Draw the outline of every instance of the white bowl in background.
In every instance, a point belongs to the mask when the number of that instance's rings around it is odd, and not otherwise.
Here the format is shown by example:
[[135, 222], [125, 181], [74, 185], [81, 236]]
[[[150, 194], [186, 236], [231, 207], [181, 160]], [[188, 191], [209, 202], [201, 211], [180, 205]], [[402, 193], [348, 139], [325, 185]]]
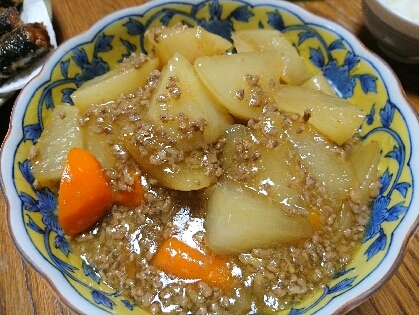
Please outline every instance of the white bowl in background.
[[419, 22], [409, 18], [395, 10], [384, 0], [363, 0], [362, 5], [364, 21], [367, 27], [376, 39], [381, 50], [391, 58], [404, 63], [419, 63]]

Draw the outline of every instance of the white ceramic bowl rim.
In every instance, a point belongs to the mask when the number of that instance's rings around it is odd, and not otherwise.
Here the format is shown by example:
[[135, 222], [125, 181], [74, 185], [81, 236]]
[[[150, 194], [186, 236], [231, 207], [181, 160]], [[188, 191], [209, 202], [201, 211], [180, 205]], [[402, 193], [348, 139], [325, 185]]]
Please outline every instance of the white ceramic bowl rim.
[[[48, 74], [66, 53], [81, 43], [86, 42], [114, 20], [118, 20], [125, 16], [145, 12], [155, 7], [173, 1], [167, 0], [154, 0], [141, 6], [120, 10], [101, 19], [86, 32], [71, 39], [62, 44], [51, 56], [47, 61], [41, 73], [24, 88], [18, 97], [13, 112], [10, 128], [1, 149], [1, 166], [0, 171], [1, 187], [8, 204], [8, 222], [13, 240], [25, 259], [51, 284], [54, 289], [73, 310], [83, 314], [110, 314], [98, 308], [80, 296], [56, 268], [47, 262], [30, 240], [23, 223], [22, 212], [11, 209], [11, 205], [22, 204], [20, 200], [13, 182], [13, 166], [16, 148], [23, 139], [22, 123], [27, 104], [26, 100], [30, 99], [41, 82], [48, 79]], [[391, 247], [386, 256], [377, 268], [367, 277], [357, 285], [356, 290], [350, 290], [341, 295], [337, 296], [321, 310], [322, 314], [340, 313], [349, 310], [377, 289], [378, 285], [386, 281], [402, 260], [403, 254], [409, 240], [419, 223], [419, 195], [414, 192], [409, 209], [394, 234]], [[385, 82], [390, 98], [398, 107], [409, 129], [410, 135], [419, 135], [419, 119], [417, 113], [405, 98], [400, 84], [395, 75], [383, 61], [364, 47], [354, 35], [338, 24], [314, 15], [291, 3], [283, 1], [267, 0], [262, 1], [254, 0], [249, 0], [244, 2], [254, 6], [268, 5], [288, 10], [297, 16], [303, 21], [317, 24], [341, 35], [357, 55], [370, 63], [377, 71]], [[409, 161], [419, 161], [419, 146], [412, 146]], [[411, 163], [413, 181], [414, 185], [419, 176], [419, 163]], [[202, 1], [184, 0], [183, 3], [198, 3]]]

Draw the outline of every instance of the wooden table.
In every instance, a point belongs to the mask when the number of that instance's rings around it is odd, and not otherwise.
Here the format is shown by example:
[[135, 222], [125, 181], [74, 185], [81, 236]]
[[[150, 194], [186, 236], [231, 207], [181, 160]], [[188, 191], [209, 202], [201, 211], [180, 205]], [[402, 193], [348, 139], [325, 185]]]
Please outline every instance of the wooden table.
[[[59, 300], [52, 289], [34, 269], [22, 259], [14, 246], [8, 233], [6, 214], [6, 207], [3, 195], [0, 192], [0, 315], [21, 315], [76, 314]], [[377, 291], [370, 298], [353, 310], [348, 314], [419, 314], [419, 229], [411, 241], [402, 263], [393, 276]], [[101, 17], [118, 9], [140, 4], [147, 0], [74, 0], [70, 1], [52, 0], [53, 16], [53, 22], [59, 43], [86, 30]], [[368, 48], [382, 55], [364, 24], [362, 19], [361, 0], [310, 0], [293, 2], [317, 14], [336, 21], [356, 34]], [[419, 66], [407, 66], [393, 62], [382, 56], [391, 66], [399, 77], [408, 99], [413, 105], [419, 112]], [[2, 141], [6, 133], [13, 100], [0, 108], [0, 141]]]

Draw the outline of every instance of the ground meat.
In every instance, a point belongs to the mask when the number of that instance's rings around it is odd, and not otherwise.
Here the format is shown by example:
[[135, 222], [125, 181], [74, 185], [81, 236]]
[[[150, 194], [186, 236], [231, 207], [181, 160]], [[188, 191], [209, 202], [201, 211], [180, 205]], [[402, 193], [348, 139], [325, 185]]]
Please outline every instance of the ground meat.
[[[146, 179], [147, 187], [146, 202], [135, 209], [115, 206], [109, 214], [90, 232], [72, 239], [71, 242], [77, 253], [83, 256], [98, 272], [104, 281], [154, 314], [166, 313], [175, 314], [186, 314], [185, 309], [195, 314], [244, 314], [251, 313], [251, 303], [256, 303], [259, 312], [266, 313], [289, 307], [326, 284], [330, 278], [350, 261], [352, 253], [363, 235], [363, 229], [369, 216], [368, 206], [356, 209], [357, 214], [354, 225], [342, 230], [338, 225], [336, 214], [325, 211], [324, 220], [328, 228], [317, 230], [310, 239], [291, 246], [267, 249], [255, 249], [249, 253], [244, 253], [232, 258], [236, 267], [240, 270], [242, 282], [237, 284], [236, 290], [226, 292], [201, 281], [190, 283], [163, 273], [155, 268], [151, 263], [159, 243], [165, 238], [178, 232], [179, 227], [170, 223], [175, 215], [183, 212], [184, 219], [190, 223], [194, 219], [203, 219], [205, 215], [205, 192], [183, 193], [169, 190], [153, 185]], [[191, 231], [195, 242], [202, 242], [203, 226]], [[316, 183], [308, 177], [307, 182], [308, 187], [316, 187]], [[122, 168], [121, 175], [129, 184], [130, 178], [126, 178]], [[309, 192], [307, 198], [316, 198], [315, 194]], [[255, 154], [250, 154], [248, 158], [253, 159]], [[218, 163], [215, 157], [213, 162]]]
[[[122, 144], [113, 142], [112, 136], [118, 132], [129, 136], [123, 139], [136, 147], [142, 156], [147, 156], [152, 165], [176, 171], [183, 165], [205, 169], [206, 174], [217, 178], [223, 175], [223, 162], [220, 158], [227, 141], [222, 137], [216, 142], [204, 145], [197, 150], [185, 151], [176, 147], [176, 140], [159, 128], [144, 121], [142, 117], [148, 109], [150, 98], [159, 81], [160, 72], [156, 71], [150, 75], [147, 85], [139, 89], [135, 95], [122, 95], [116, 100], [108, 104], [91, 107], [80, 120], [82, 126], [93, 126], [95, 132], [107, 134], [117, 161], [113, 168], [106, 170], [115, 190], [128, 191], [133, 181], [133, 173], [140, 174], [145, 194], [144, 202], [136, 208], [114, 206], [107, 216], [90, 231], [70, 239], [73, 249], [91, 265], [105, 282], [153, 314], [267, 314], [292, 306], [326, 285], [331, 278], [345, 267], [362, 238], [370, 215], [368, 205], [359, 204], [359, 197], [354, 193], [347, 198], [347, 207], [338, 208], [324, 187], [311, 175], [294, 150], [290, 150], [288, 160], [295, 161], [295, 178], [289, 182], [289, 186], [300, 187], [303, 200], [313, 208], [303, 209], [283, 205], [281, 210], [290, 215], [308, 216], [312, 210], [317, 208], [321, 227], [316, 229], [311, 237], [291, 244], [270, 248], [256, 248], [249, 252], [229, 257], [237, 278], [234, 289], [224, 290], [199, 280], [187, 281], [165, 273], [153, 266], [153, 258], [162, 241], [173, 235], [186, 235], [194, 243], [204, 247], [206, 200], [209, 190], [183, 192], [166, 189], [141, 169]], [[264, 123], [262, 117], [255, 117], [247, 122], [247, 128], [258, 135], [259, 150], [245, 136], [236, 139], [233, 155], [234, 169], [227, 175], [239, 182], [244, 182], [256, 176], [258, 171], [254, 166], [262, 157], [261, 150], [275, 150], [281, 143], [279, 128]], [[179, 131], [186, 138], [203, 132], [207, 122], [203, 119], [190, 120], [185, 112], [173, 117], [165, 114], [160, 117], [162, 124], [177, 121]], [[259, 77], [250, 75], [246, 79], [251, 89], [250, 102], [252, 106], [263, 106], [265, 115], [279, 112], [277, 107], [268, 100], [259, 85]], [[311, 116], [309, 110], [302, 116], [280, 114], [280, 126], [287, 128], [296, 124], [295, 133], [303, 132]], [[182, 92], [177, 86], [178, 78], [172, 76], [167, 84], [167, 94], [159, 95], [157, 100], [164, 103], [167, 98], [179, 98]], [[356, 139], [336, 149], [336, 155], [344, 159], [352, 147], [358, 143]], [[270, 182], [264, 182], [259, 189], [269, 196], [271, 192]], [[125, 61], [127, 65], [141, 63], [144, 59], [131, 57]], [[379, 187], [378, 183], [369, 188], [371, 198], [377, 195]], [[236, 93], [237, 98], [244, 99], [244, 90]], [[160, 34], [155, 32], [157, 42]]]
[[124, 59], [120, 65], [120, 69], [122, 70], [126, 70], [134, 68], [140, 68], [142, 64], [150, 59], [147, 55], [143, 54], [137, 55], [134, 54]]

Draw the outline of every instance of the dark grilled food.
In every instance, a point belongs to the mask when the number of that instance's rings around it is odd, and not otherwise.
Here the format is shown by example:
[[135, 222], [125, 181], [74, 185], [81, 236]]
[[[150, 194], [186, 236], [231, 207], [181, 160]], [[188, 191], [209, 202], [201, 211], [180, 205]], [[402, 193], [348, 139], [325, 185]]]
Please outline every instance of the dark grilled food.
[[23, 4], [23, 0], [0, 0], [0, 7], [6, 8], [9, 7], [15, 7], [19, 10], [21, 9]]
[[27, 23], [2, 36], [0, 39], [0, 81], [11, 77], [16, 74], [18, 69], [26, 68], [35, 61], [47, 54], [47, 52], [51, 49], [50, 38], [46, 29], [42, 23]]
[[20, 17], [19, 12], [15, 7], [1, 8], [0, 6], [0, 36], [1, 36], [9, 32], [22, 25], [24, 23], [23, 22]]

